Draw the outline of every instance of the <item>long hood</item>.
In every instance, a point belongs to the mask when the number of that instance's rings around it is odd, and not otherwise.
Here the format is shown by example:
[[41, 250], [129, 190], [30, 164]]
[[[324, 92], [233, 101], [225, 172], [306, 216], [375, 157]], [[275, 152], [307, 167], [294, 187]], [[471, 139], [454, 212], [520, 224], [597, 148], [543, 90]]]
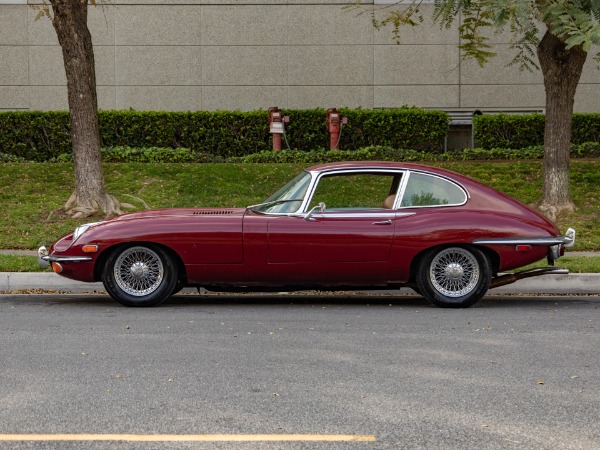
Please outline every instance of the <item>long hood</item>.
[[241, 236], [243, 224], [244, 208], [179, 208], [173, 209], [149, 210], [126, 214], [100, 222], [91, 226], [82, 236], [81, 242], [92, 241], [100, 243], [139, 241], [170, 243], [177, 241], [192, 241], [197, 238], [199, 233], [217, 239], [232, 233]]
[[149, 219], [168, 216], [173, 217], [187, 217], [210, 216], [243, 216], [246, 210], [245, 208], [171, 208], [167, 209], [148, 210], [125, 214], [109, 219], [104, 222], [110, 222], [126, 220], [145, 219]]
[[[127, 214], [90, 225], [75, 243], [79, 245], [90, 244], [99, 246], [99, 252], [103, 252], [112, 246], [134, 242], [151, 243], [169, 248], [182, 258], [185, 264], [207, 264], [240, 263], [243, 259], [243, 218], [246, 210], [242, 208], [180, 208], [145, 211]], [[73, 243], [72, 233], [56, 244], [61, 248], [68, 249]]]

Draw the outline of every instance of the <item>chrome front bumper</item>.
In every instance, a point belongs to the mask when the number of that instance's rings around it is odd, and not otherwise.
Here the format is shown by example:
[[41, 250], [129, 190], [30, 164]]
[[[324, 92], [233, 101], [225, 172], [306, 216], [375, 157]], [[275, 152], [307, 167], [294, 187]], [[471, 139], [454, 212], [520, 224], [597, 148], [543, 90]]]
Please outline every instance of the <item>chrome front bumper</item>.
[[51, 264], [51, 262], [80, 262], [91, 261], [93, 257], [85, 256], [63, 256], [49, 255], [47, 248], [45, 246], [41, 246], [38, 250], [38, 265], [45, 267], [49, 267]]
[[37, 251], [38, 255], [38, 265], [42, 267], [49, 267], [50, 265], [48, 251], [46, 247], [45, 246], [41, 246]]

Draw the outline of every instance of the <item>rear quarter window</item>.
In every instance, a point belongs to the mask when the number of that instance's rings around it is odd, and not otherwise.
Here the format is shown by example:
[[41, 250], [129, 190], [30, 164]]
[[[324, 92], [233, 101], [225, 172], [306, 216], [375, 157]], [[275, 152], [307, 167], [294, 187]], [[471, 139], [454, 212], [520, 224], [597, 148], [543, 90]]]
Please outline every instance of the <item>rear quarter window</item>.
[[432, 175], [411, 172], [402, 198], [401, 207], [447, 206], [460, 205], [465, 203], [467, 199], [466, 192], [460, 186], [449, 180]]

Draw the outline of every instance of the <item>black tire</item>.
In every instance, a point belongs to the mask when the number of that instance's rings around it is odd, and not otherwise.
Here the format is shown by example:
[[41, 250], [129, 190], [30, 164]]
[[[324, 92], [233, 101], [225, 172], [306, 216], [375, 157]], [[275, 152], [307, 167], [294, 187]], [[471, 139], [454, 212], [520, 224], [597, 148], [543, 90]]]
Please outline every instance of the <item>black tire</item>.
[[479, 249], [472, 247], [448, 247], [433, 249], [425, 253], [418, 264], [416, 278], [417, 285], [422, 295], [437, 306], [463, 308], [472, 306], [484, 296], [488, 290], [492, 276], [492, 268], [489, 258]]
[[136, 307], [146, 307], [158, 305], [167, 299], [174, 291], [178, 281], [176, 264], [165, 250], [158, 246], [147, 244], [133, 245], [119, 248], [110, 255], [106, 263], [102, 277], [103, 284], [110, 296], [122, 305]]

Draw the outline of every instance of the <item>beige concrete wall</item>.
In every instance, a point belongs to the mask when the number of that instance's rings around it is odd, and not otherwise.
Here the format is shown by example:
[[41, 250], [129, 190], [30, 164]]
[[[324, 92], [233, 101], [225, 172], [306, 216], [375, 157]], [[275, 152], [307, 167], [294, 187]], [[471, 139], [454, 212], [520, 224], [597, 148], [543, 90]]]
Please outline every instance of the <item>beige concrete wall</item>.
[[[343, 0], [116, 0], [111, 6], [91, 7], [89, 21], [95, 47], [99, 104], [102, 109], [172, 110], [265, 109], [271, 106], [290, 108], [340, 107], [391, 108], [406, 105], [447, 109], [544, 109], [545, 98], [540, 72], [522, 72], [507, 66], [513, 55], [509, 45], [510, 35], [493, 36], [498, 55], [483, 70], [473, 61], [461, 62], [458, 48], [459, 38], [457, 29], [442, 30], [428, 22], [416, 28], [403, 30], [400, 45], [396, 45], [389, 30], [374, 30], [369, 14], [359, 15], [341, 9], [353, 1]], [[24, 4], [0, 4], [0, 110], [50, 110], [67, 108], [66, 84], [60, 48], [49, 19], [34, 20], [38, 12]], [[586, 64], [576, 100], [576, 111], [598, 111], [600, 103], [600, 72], [591, 57]], [[425, 18], [431, 17], [431, 4], [423, 6]]]

